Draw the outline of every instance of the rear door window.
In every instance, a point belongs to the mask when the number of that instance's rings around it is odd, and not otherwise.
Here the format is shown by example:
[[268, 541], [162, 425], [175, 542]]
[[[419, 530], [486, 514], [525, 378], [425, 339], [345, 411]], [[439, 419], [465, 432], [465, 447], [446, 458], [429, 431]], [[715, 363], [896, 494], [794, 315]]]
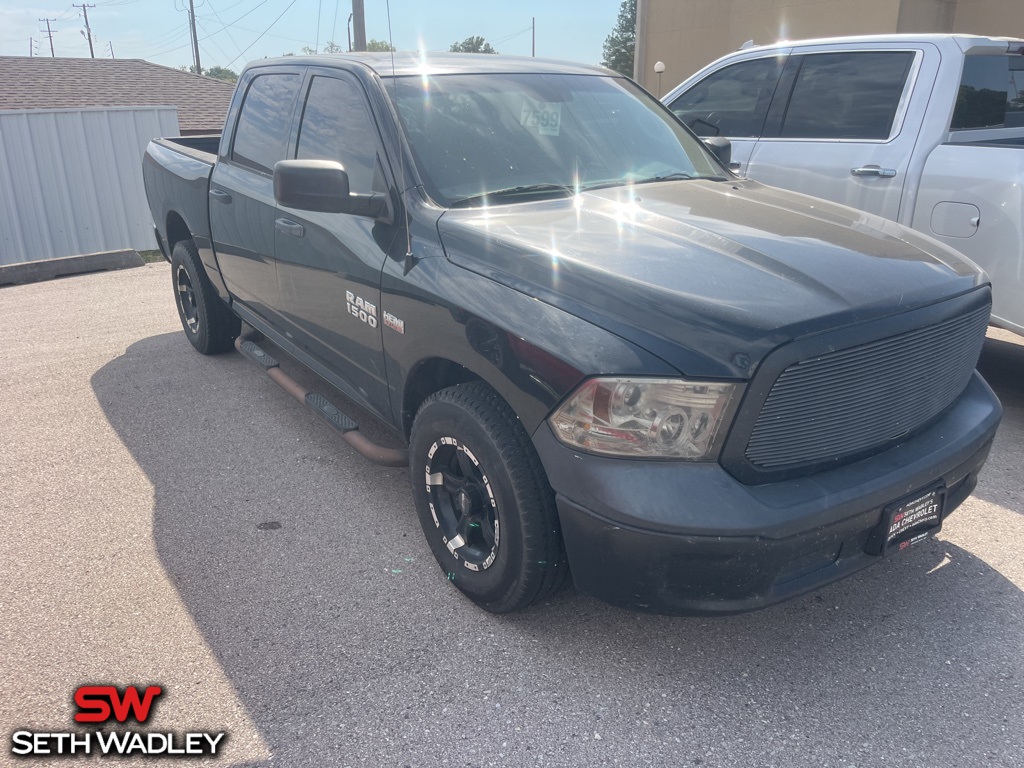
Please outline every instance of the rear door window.
[[890, 138], [915, 55], [912, 51], [849, 51], [840, 53], [808, 54], [802, 57], [779, 133], [782, 138], [869, 140], [884, 140]]
[[670, 109], [699, 136], [706, 137], [719, 136], [737, 138], [757, 137], [760, 133], [785, 60], [781, 56], [743, 61], [726, 67], [711, 74], [690, 88], [669, 105]]
[[950, 127], [951, 131], [1000, 128], [1024, 128], [1024, 56], [1018, 55], [988, 55], [966, 56], [955, 107]]
[[230, 160], [268, 175], [277, 161], [285, 159], [291, 116], [301, 80], [297, 74], [280, 74], [259, 75], [252, 80], [247, 91], [238, 119]]

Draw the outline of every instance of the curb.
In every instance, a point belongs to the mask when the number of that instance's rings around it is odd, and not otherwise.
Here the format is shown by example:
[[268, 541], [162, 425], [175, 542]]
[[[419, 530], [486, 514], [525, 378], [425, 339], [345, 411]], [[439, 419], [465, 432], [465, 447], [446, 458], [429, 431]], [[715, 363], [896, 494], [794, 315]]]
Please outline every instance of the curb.
[[18, 263], [7, 265], [0, 265], [0, 286], [11, 284], [24, 284], [53, 279], [59, 277], [99, 271], [116, 270], [143, 266], [145, 262], [135, 249], [114, 251]]

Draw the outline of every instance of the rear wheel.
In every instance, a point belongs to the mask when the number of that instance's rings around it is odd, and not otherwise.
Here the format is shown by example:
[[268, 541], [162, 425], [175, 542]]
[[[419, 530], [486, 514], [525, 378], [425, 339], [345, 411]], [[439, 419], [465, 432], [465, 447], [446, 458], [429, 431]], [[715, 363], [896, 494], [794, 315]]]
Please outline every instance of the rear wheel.
[[194, 242], [190, 239], [177, 242], [172, 251], [171, 268], [177, 308], [185, 334], [194, 347], [203, 354], [215, 354], [231, 349], [235, 338], [240, 334], [241, 322], [218, 297], [203, 268]]
[[516, 611], [548, 596], [563, 584], [568, 572], [552, 492], [537, 454], [511, 407], [493, 389], [477, 382], [452, 387], [431, 395], [420, 408], [413, 425], [410, 446], [410, 472], [418, 514], [432, 552], [450, 581], [483, 609], [497, 613]]

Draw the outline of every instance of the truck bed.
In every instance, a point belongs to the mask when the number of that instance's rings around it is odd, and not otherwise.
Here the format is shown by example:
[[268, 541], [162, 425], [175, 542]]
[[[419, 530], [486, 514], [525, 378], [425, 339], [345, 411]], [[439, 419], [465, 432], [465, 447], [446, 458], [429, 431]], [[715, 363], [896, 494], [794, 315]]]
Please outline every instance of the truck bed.
[[205, 135], [162, 138], [156, 140], [156, 142], [195, 159], [211, 164], [215, 162], [220, 142], [221, 134], [205, 134]]
[[[204, 261], [216, 273], [216, 264], [213, 256], [208, 201], [210, 179], [216, 159], [220, 138], [219, 134], [188, 137], [160, 138], [149, 142], [143, 161], [144, 182], [152, 216], [158, 231], [158, 239], [165, 256], [169, 260], [176, 239], [191, 235]], [[160, 231], [168, 233], [166, 243], [159, 236]]]

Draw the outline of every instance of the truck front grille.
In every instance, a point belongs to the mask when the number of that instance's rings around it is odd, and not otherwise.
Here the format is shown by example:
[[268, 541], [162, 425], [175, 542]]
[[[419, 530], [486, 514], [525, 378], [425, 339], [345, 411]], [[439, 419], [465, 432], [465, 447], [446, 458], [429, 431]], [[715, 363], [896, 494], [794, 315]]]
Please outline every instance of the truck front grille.
[[835, 464], [889, 444], [927, 425], [949, 407], [967, 386], [980, 354], [989, 317], [988, 305], [939, 323], [872, 342], [815, 356], [789, 365], [778, 376], [762, 406], [744, 450], [747, 461], [760, 471], [784, 471], [827, 462]]

